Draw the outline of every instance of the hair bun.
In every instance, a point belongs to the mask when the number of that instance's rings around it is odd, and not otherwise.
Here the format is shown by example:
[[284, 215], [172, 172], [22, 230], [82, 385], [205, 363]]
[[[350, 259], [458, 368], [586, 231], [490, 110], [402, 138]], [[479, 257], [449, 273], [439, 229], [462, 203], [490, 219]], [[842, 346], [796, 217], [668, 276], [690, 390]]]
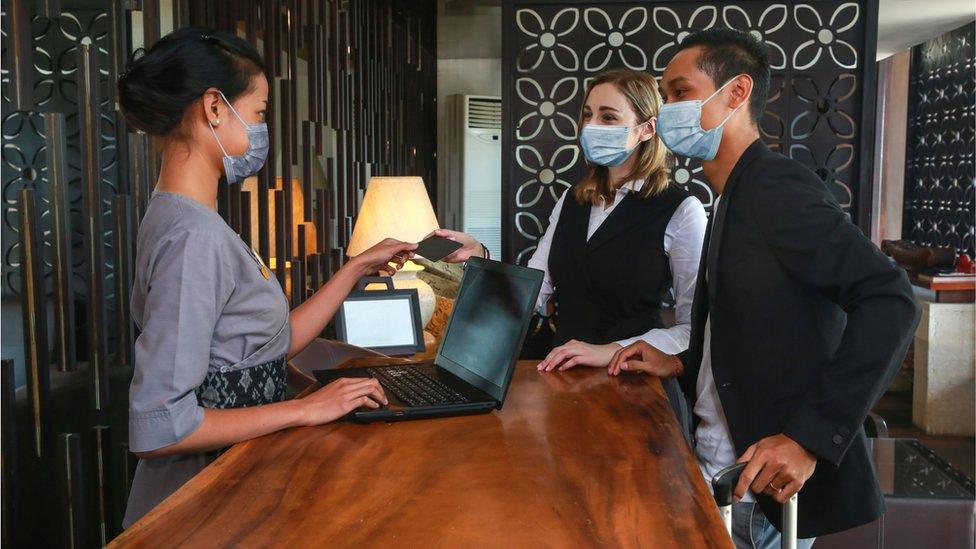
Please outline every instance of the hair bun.
[[[208, 89], [219, 88], [230, 101], [251, 88], [253, 77], [263, 72], [263, 61], [254, 46], [237, 36], [201, 28], [183, 28], [166, 35], [148, 49], [139, 48], [130, 55], [127, 65], [119, 75], [117, 86], [121, 111], [129, 125], [150, 135], [159, 136], [169, 135], [180, 126], [190, 105], [199, 100]], [[211, 47], [216, 41], [218, 48]]]

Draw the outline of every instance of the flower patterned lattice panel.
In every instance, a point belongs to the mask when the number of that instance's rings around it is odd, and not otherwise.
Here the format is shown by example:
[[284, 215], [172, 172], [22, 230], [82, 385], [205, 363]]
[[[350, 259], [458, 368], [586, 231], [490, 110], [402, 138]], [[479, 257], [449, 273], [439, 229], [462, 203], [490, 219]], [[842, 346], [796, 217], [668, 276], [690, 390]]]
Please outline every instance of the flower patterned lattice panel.
[[[799, 3], [733, 2], [705, 2], [517, 4], [505, 14], [512, 74], [507, 91], [513, 136], [504, 152], [513, 218], [504, 220], [506, 237], [512, 242], [510, 260], [527, 260], [536, 242], [535, 222], [545, 231], [550, 209], [562, 187], [574, 185], [585, 171], [585, 160], [577, 153], [571, 166], [560, 165], [559, 182], [550, 174], [551, 153], [577, 148], [578, 120], [588, 83], [602, 71], [626, 67], [660, 76], [679, 45], [692, 31], [715, 27], [740, 29], [750, 33], [768, 45], [773, 72], [769, 100], [760, 121], [760, 137], [774, 150], [799, 160], [820, 176], [842, 206], [857, 212], [860, 136], [865, 5], [859, 2], [819, 1]], [[672, 170], [672, 179], [698, 197], [709, 211], [715, 199], [698, 161], [680, 158]], [[525, 156], [532, 150], [541, 160]], [[521, 230], [515, 225], [516, 217], [521, 220]]]
[[906, 195], [904, 217], [903, 236], [921, 245], [947, 245], [974, 256], [974, 229], [973, 218], [976, 211], [976, 171], [974, 167], [974, 153], [976, 130], [976, 91], [976, 61], [974, 57], [974, 33], [972, 24], [961, 28], [913, 48], [912, 73], [910, 80], [908, 150], [905, 190]]
[[[71, 223], [75, 282], [74, 291], [82, 297], [86, 291], [82, 232], [83, 220], [77, 96], [77, 52], [82, 43], [91, 43], [100, 68], [99, 91], [101, 99], [101, 154], [104, 240], [107, 278], [104, 289], [111, 304], [114, 298], [112, 199], [117, 189], [115, 129], [115, 113], [109, 98], [111, 89], [108, 80], [109, 46], [109, 19], [104, 11], [63, 11], [58, 18], [32, 17], [35, 112], [17, 112], [9, 101], [8, 88], [13, 75], [5, 69], [2, 75], [3, 118], [2, 187], [3, 204], [1, 229], [3, 236], [2, 265], [3, 274], [2, 291], [4, 296], [17, 295], [21, 292], [18, 193], [21, 188], [35, 188], [44, 250], [44, 277], [47, 290], [51, 290], [53, 282], [53, 250], [49, 186], [47, 171], [43, 112], [65, 112], [69, 216]], [[8, 20], [4, 13], [3, 24], [5, 48]]]

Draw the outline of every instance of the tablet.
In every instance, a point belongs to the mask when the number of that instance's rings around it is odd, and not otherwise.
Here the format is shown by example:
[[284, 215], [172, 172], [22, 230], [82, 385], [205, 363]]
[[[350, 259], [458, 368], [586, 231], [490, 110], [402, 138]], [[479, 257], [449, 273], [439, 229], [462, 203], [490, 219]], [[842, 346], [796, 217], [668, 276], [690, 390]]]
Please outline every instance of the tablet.
[[425, 351], [425, 347], [420, 312], [417, 289], [398, 290], [355, 291], [350, 293], [338, 310], [335, 318], [337, 337], [340, 341], [366, 348], [388, 355], [407, 355]]

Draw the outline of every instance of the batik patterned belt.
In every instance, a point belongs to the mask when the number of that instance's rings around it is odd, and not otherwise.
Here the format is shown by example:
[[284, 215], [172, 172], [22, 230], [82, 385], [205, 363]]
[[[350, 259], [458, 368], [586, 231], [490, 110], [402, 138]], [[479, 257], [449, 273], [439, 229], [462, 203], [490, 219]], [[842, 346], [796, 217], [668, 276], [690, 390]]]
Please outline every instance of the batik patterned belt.
[[284, 401], [287, 383], [285, 365], [285, 356], [262, 364], [237, 370], [223, 372], [218, 369], [211, 369], [207, 374], [201, 386], [196, 389], [196, 395], [199, 403], [202, 407], [219, 409], [250, 407]]

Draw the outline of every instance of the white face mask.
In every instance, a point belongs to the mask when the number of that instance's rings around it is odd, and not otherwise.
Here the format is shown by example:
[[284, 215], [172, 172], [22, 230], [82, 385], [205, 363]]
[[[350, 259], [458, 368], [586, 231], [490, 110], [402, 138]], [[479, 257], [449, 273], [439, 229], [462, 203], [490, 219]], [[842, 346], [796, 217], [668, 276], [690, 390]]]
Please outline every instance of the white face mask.
[[657, 127], [657, 132], [665, 146], [675, 154], [686, 157], [711, 160], [715, 157], [720, 143], [724, 125], [741, 106], [736, 107], [717, 127], [705, 131], [701, 126], [702, 106], [714, 97], [736, 78], [732, 78], [704, 100], [691, 100], [664, 104], [659, 108]]
[[586, 159], [592, 163], [603, 166], [616, 167], [622, 165], [631, 155], [636, 147], [626, 148], [631, 129], [643, 126], [646, 122], [632, 127], [620, 125], [608, 125], [588, 124], [583, 127], [580, 136], [580, 144]]

